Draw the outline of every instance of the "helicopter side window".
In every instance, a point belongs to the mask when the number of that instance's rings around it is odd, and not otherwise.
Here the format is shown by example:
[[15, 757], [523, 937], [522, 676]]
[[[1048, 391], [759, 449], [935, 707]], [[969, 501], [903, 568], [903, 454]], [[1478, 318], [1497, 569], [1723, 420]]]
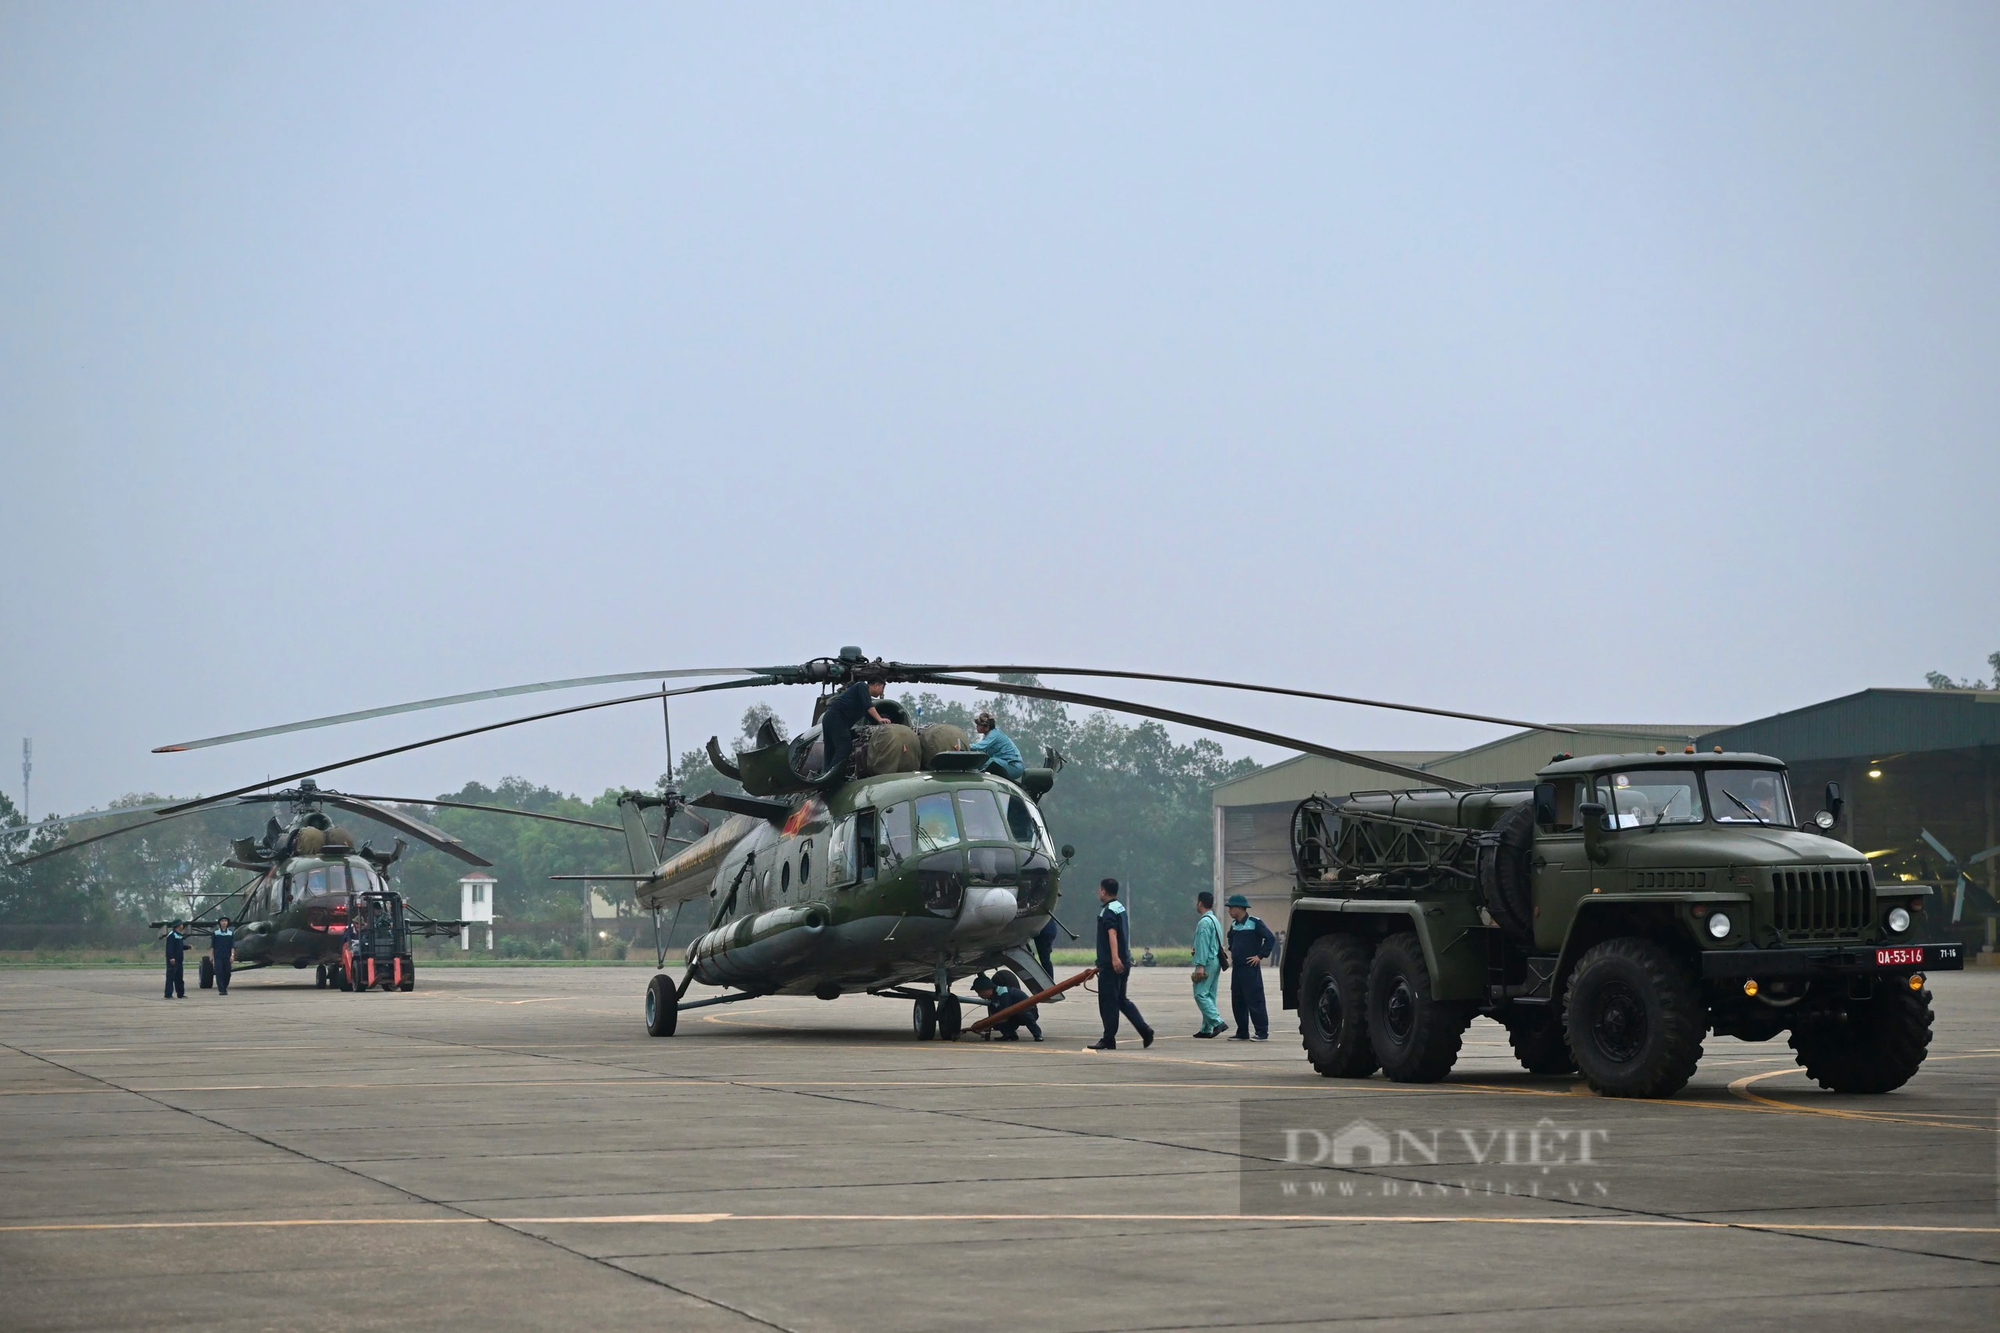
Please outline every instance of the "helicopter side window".
[[[288, 910], [294, 899], [294, 892], [293, 879], [290, 875], [284, 875], [282, 881], [280, 901], [282, 905], [281, 910]], [[267, 880], [263, 890], [267, 895], [277, 886], [275, 880]]]
[[1011, 840], [993, 791], [983, 788], [960, 790], [956, 795], [961, 821], [967, 842], [1005, 842]]
[[327, 879], [326, 892], [345, 894], [348, 890], [348, 882], [347, 867], [343, 866], [329, 866], [326, 871]]
[[855, 827], [853, 860], [857, 879], [864, 882], [873, 881], [877, 873], [879, 838], [876, 813], [871, 810], [862, 810], [855, 815]]
[[893, 870], [911, 855], [913, 845], [911, 825], [911, 807], [909, 802], [900, 802], [883, 809], [880, 814], [880, 832], [877, 841], [878, 851], [883, 869]]
[[1032, 848], [1035, 844], [1035, 833], [1036, 827], [1029, 802], [1019, 795], [1009, 795], [1007, 799], [1006, 820], [1011, 840], [1023, 846]]
[[829, 833], [827, 857], [825, 864], [827, 887], [840, 887], [853, 883], [856, 877], [854, 836], [858, 819], [855, 815], [837, 822]]
[[954, 846], [960, 841], [957, 822], [953, 812], [953, 801], [950, 794], [940, 793], [919, 798], [915, 804], [916, 846], [920, 854]]

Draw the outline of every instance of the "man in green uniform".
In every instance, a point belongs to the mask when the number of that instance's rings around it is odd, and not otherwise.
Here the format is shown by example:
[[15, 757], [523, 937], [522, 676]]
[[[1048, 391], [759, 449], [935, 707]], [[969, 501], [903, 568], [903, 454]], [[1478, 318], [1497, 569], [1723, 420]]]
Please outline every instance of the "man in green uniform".
[[1193, 958], [1193, 992], [1202, 1020], [1201, 1030], [1192, 1035], [1197, 1038], [1211, 1039], [1227, 1029], [1217, 1003], [1222, 953], [1222, 929], [1213, 911], [1214, 900], [1212, 892], [1202, 891], [1197, 894], [1198, 917], [1194, 933]]

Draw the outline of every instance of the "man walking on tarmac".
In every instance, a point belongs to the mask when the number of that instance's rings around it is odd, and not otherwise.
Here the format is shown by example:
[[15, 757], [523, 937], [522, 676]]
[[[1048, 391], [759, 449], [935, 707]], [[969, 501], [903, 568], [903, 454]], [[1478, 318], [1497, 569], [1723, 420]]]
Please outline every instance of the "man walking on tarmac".
[[1211, 1039], [1228, 1029], [1221, 1018], [1217, 1001], [1218, 986], [1222, 967], [1222, 929], [1213, 911], [1214, 895], [1205, 889], [1196, 895], [1198, 917], [1194, 933], [1193, 956], [1193, 992], [1202, 1020], [1201, 1029], [1192, 1036], [1201, 1039]]
[[1232, 1006], [1236, 1029], [1231, 1040], [1268, 1040], [1268, 1018], [1260, 966], [1275, 950], [1276, 938], [1263, 922], [1249, 913], [1249, 901], [1245, 895], [1235, 893], [1227, 899], [1227, 908], [1233, 923], [1228, 933], [1230, 961], [1232, 973]]
[[185, 936], [182, 930], [182, 922], [177, 919], [170, 926], [164, 938], [166, 963], [164, 999], [185, 998], [185, 990], [183, 966], [185, 954]]
[[214, 976], [218, 995], [227, 995], [233, 963], [234, 934], [229, 917], [221, 917], [212, 933], [212, 945]]
[[1116, 878], [1105, 878], [1100, 882], [1099, 897], [1102, 909], [1097, 920], [1097, 983], [1100, 1013], [1104, 1029], [1103, 1038], [1088, 1049], [1109, 1051], [1116, 1049], [1116, 1039], [1121, 1013], [1129, 1019], [1146, 1047], [1153, 1045], [1155, 1033], [1126, 995], [1132, 957], [1129, 945], [1129, 920], [1124, 905], [1118, 899], [1120, 887]]

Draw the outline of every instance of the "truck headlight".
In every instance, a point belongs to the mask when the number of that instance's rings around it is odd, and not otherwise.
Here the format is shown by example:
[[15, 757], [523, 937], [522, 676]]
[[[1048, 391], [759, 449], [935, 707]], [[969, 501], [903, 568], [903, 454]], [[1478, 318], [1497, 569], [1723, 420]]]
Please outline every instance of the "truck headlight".
[[1903, 907], [1899, 906], [1891, 909], [1887, 914], [1886, 923], [1890, 932], [1899, 934], [1907, 931], [1911, 924], [1911, 916], [1908, 910]]
[[1725, 938], [1731, 933], [1732, 923], [1726, 912], [1714, 912], [1708, 918], [1707, 928], [1711, 937], [1719, 940]]

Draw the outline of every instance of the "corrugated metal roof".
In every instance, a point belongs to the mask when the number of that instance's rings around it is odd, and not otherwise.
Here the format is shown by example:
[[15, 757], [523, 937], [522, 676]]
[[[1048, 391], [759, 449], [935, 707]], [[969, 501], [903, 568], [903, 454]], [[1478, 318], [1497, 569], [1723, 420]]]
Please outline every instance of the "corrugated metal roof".
[[1957, 749], [2000, 744], [2000, 692], [1917, 689], [1868, 689], [1857, 693], [1701, 735], [1697, 743], [1704, 749], [1720, 743], [1725, 749], [1759, 751], [1793, 762], [1841, 758], [1873, 759], [1892, 754]]
[[[1223, 784], [1214, 789], [1215, 806], [1244, 806], [1297, 801], [1315, 792], [1344, 793], [1359, 789], [1378, 789], [1386, 785], [1410, 785], [1396, 776], [1314, 755], [1300, 755]], [[1409, 767], [1420, 767], [1451, 754], [1447, 751], [1356, 751], [1360, 754]]]

